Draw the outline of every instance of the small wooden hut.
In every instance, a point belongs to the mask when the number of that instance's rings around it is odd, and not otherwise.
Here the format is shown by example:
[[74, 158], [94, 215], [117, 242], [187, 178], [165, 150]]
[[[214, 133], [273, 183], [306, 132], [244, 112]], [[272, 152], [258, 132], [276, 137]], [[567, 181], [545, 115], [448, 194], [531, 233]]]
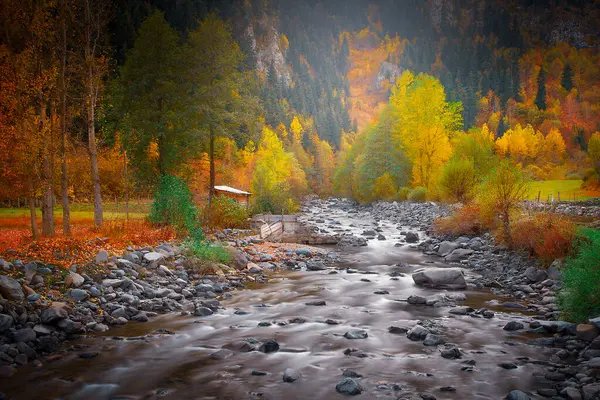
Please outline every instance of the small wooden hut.
[[249, 198], [251, 195], [251, 193], [234, 188], [227, 186], [215, 186], [214, 191], [215, 195], [225, 196], [234, 199], [238, 203], [247, 207], [248, 207], [249, 203]]

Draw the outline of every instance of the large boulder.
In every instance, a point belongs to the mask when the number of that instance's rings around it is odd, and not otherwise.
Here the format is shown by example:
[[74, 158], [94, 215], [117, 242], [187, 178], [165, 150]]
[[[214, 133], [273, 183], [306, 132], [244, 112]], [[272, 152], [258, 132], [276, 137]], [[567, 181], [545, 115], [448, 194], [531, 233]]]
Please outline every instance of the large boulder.
[[458, 243], [447, 241], [443, 241], [445, 242], [440, 243], [438, 250], [438, 254], [443, 257], [447, 256], [459, 247]]
[[533, 267], [528, 267], [525, 272], [525, 275], [528, 280], [533, 283], [540, 282], [546, 279], [547, 279], [547, 272], [544, 270], [536, 269], [536, 268], [532, 266]]
[[415, 243], [419, 241], [419, 237], [418, 233], [414, 232], [407, 232], [405, 236], [405, 239], [407, 243]]
[[0, 295], [5, 298], [9, 300], [23, 301], [25, 297], [21, 286], [18, 281], [8, 276], [4, 275], [0, 275]]
[[160, 264], [163, 264], [165, 259], [165, 255], [161, 253], [157, 252], [150, 252], [145, 254], [144, 253], [143, 259], [149, 264], [149, 268], [153, 269], [157, 268]]
[[464, 289], [467, 287], [463, 272], [457, 268], [426, 268], [415, 272], [412, 277], [416, 285], [434, 288], [459, 289]]
[[85, 279], [79, 274], [75, 272], [70, 272], [68, 276], [65, 279], [65, 283], [66, 287], [72, 287], [77, 288], [84, 284]]

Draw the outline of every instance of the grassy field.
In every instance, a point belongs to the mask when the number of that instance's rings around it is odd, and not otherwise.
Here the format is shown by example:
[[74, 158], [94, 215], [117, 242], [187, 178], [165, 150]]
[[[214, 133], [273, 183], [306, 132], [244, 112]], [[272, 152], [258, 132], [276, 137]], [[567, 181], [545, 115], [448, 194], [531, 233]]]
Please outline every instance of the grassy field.
[[600, 192], [588, 191], [579, 189], [583, 181], [580, 180], [551, 180], [547, 181], [535, 181], [531, 183], [529, 195], [529, 200], [536, 200], [540, 192], [540, 201], [546, 201], [553, 196], [556, 201], [560, 192], [560, 201], [584, 200], [597, 197], [600, 197]]

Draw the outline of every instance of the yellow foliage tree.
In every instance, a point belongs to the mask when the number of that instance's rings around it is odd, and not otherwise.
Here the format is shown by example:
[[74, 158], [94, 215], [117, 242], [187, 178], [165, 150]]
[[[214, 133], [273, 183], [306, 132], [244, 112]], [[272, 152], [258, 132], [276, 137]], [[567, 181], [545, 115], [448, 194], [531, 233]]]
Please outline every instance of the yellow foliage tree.
[[390, 103], [393, 115], [397, 118], [392, 133], [398, 136], [403, 146], [406, 155], [413, 165], [413, 177], [415, 185], [425, 186], [428, 190], [433, 188], [444, 164], [450, 158], [452, 151], [450, 140], [460, 128], [462, 124], [461, 108], [460, 103], [447, 103], [443, 86], [437, 78], [424, 74], [420, 74], [415, 77], [411, 72], [405, 71], [399, 79], [390, 99]]
[[545, 136], [542, 150], [543, 154], [543, 158], [547, 161], [557, 164], [561, 163], [564, 159], [566, 155], [566, 146], [563, 137], [558, 129], [553, 129]]
[[503, 136], [496, 141], [496, 153], [502, 156], [510, 156], [516, 161], [525, 164], [529, 164], [535, 162], [540, 155], [540, 151], [544, 142], [544, 138], [540, 131], [536, 131], [529, 123], [524, 129], [519, 123], [512, 129], [507, 130]]

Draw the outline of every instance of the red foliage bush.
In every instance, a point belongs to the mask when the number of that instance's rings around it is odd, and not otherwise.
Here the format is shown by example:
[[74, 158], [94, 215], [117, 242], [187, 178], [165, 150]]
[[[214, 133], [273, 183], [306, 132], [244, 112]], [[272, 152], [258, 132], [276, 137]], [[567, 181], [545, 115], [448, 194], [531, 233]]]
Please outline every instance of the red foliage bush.
[[543, 213], [530, 217], [522, 218], [516, 222], [512, 228], [512, 239], [515, 248], [526, 250], [533, 256], [537, 258], [547, 266], [556, 259], [566, 257], [570, 252], [577, 233], [576, 225], [567, 217], [556, 214]]
[[439, 235], [448, 235], [452, 236], [469, 235], [476, 235], [481, 234], [484, 230], [484, 226], [480, 219], [480, 210], [478, 205], [473, 203], [464, 206], [457, 210], [453, 215], [437, 219], [434, 223], [434, 231]]

